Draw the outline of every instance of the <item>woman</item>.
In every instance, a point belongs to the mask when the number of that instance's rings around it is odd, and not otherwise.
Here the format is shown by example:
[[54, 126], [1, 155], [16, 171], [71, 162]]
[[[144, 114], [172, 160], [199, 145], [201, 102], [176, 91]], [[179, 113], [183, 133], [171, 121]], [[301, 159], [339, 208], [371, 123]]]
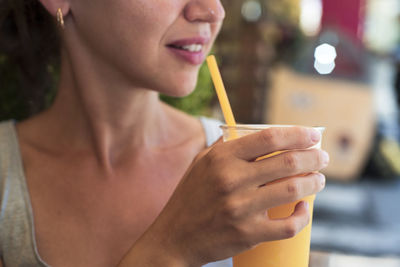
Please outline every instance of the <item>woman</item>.
[[[224, 17], [224, 10], [219, 0], [112, 0], [39, 0], [43, 6], [58, 22], [61, 39], [61, 71], [57, 97], [49, 109], [15, 125], [11, 120], [0, 125], [0, 173], [2, 201], [0, 238], [3, 266], [200, 266], [210, 262], [226, 259], [263, 241], [292, 237], [308, 223], [308, 206], [300, 201], [291, 217], [280, 220], [270, 220], [265, 212], [268, 208], [316, 193], [324, 187], [325, 178], [317, 172], [328, 164], [328, 155], [320, 150], [300, 151], [317, 143], [321, 136], [314, 130], [300, 127], [267, 130], [244, 138], [225, 143], [219, 142], [206, 150], [216, 129], [212, 121], [190, 117], [160, 102], [157, 93], [183, 97], [195, 87], [198, 70], [216, 37]], [[270, 152], [285, 149], [301, 149], [258, 162], [253, 159]], [[260, 186], [270, 181], [289, 176], [294, 177], [284, 182], [269, 186]], [[230, 266], [227, 260], [209, 266]]]

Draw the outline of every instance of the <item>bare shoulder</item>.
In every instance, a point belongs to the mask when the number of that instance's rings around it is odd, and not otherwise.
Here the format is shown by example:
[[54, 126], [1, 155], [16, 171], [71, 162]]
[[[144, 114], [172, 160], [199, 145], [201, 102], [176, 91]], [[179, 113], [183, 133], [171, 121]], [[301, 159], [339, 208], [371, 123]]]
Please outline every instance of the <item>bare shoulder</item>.
[[61, 130], [55, 128], [49, 117], [45, 111], [32, 117], [17, 123], [16, 128], [20, 148], [25, 155], [37, 154], [48, 155], [52, 156], [56, 151], [56, 149], [61, 150], [58, 146], [63, 138], [59, 138]]
[[170, 118], [171, 122], [174, 126], [176, 132], [184, 141], [192, 142], [197, 146], [204, 148], [206, 147], [206, 138], [204, 130], [202, 125], [199, 119], [174, 108], [166, 104], [164, 104], [165, 109]]
[[46, 127], [44, 124], [41, 114], [37, 115], [17, 123], [16, 126], [17, 133], [19, 142], [23, 144], [28, 144], [32, 146], [36, 144], [41, 138], [40, 137], [42, 134], [40, 129], [45, 129]]

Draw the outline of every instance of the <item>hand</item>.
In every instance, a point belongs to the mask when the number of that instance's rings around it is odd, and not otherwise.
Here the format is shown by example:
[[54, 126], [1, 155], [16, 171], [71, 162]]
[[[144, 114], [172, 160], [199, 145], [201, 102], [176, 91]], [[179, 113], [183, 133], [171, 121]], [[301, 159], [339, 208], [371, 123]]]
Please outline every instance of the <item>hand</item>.
[[[208, 262], [227, 258], [252, 247], [261, 242], [289, 238], [295, 235], [308, 224], [310, 216], [305, 202], [300, 202], [291, 216], [281, 219], [270, 219], [267, 212], [269, 208], [298, 200], [306, 196], [314, 194], [322, 190], [325, 184], [325, 177], [317, 172], [328, 165], [329, 158], [326, 153], [318, 149], [304, 150], [318, 143], [320, 135], [315, 129], [298, 127], [271, 128], [231, 141], [218, 143], [199, 155], [188, 170], [160, 215], [144, 235], [144, 240], [152, 240], [170, 256], [180, 260], [183, 266], [199, 266]], [[293, 150], [259, 161], [254, 161], [258, 157], [281, 150]], [[277, 183], [266, 184], [289, 176]]]

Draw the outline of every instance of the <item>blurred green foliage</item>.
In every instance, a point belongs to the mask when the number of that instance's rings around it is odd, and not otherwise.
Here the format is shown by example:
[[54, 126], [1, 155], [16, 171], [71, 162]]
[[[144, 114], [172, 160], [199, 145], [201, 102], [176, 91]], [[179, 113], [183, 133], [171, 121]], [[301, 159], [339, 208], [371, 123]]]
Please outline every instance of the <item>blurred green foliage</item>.
[[[11, 119], [22, 120], [32, 115], [29, 108], [30, 101], [21, 89], [21, 79], [19, 71], [16, 65], [9, 61], [6, 56], [0, 54], [0, 121]], [[198, 116], [199, 115], [208, 115], [211, 113], [209, 105], [214, 95], [210, 78], [208, 72], [207, 68], [204, 64], [200, 69], [198, 83], [193, 93], [183, 98], [177, 98], [169, 97], [164, 95], [160, 96], [163, 101], [187, 113]], [[45, 107], [49, 107], [54, 99], [56, 92], [56, 83], [54, 87], [49, 89], [46, 94], [44, 99]], [[58, 81], [59, 73], [58, 69], [53, 66], [49, 66], [48, 71], [54, 77], [54, 81]]]
[[27, 78], [27, 73], [23, 74], [21, 68], [7, 56], [0, 54], [0, 121], [9, 119], [22, 120], [50, 106], [57, 92], [56, 88], [59, 77], [59, 70], [58, 66], [48, 65], [45, 69], [46, 74], [42, 74], [49, 78], [43, 84], [39, 82], [39, 90], [36, 84], [27, 83], [27, 81], [32, 81], [37, 83], [40, 79], [30, 78], [32, 77]]
[[19, 74], [17, 69], [15, 65], [11, 63], [5, 55], [0, 55], [0, 121], [12, 118], [19, 120], [24, 118], [28, 116], [29, 114], [28, 106], [26, 104], [24, 100], [24, 96], [22, 90], [17, 90], [20, 86], [19, 78]]

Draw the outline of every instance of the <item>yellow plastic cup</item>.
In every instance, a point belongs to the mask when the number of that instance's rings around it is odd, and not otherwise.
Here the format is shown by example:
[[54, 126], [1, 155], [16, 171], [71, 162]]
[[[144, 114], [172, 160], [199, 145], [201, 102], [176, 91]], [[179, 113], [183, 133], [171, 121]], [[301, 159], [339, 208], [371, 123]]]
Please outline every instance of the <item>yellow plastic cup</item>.
[[[315, 194], [294, 202], [268, 209], [268, 216], [272, 219], [276, 219], [288, 217], [292, 214], [297, 203], [304, 201], [308, 202], [310, 213], [310, 223], [299, 233], [295, 237], [288, 239], [262, 243], [250, 250], [244, 252], [234, 257], [233, 262], [233, 267], [308, 267], [309, 261], [310, 244], [313, 208]], [[224, 141], [228, 141], [237, 138], [260, 131], [267, 128], [276, 127], [292, 127], [288, 125], [238, 125], [234, 126], [229, 126], [225, 125], [221, 126], [223, 133], [223, 137]], [[285, 152], [283, 151], [278, 151], [259, 158], [263, 159]], [[313, 127], [321, 132], [321, 137], [325, 128], [323, 127]], [[320, 142], [311, 148], [321, 148], [321, 140]], [[274, 182], [276, 184], [279, 180]]]

